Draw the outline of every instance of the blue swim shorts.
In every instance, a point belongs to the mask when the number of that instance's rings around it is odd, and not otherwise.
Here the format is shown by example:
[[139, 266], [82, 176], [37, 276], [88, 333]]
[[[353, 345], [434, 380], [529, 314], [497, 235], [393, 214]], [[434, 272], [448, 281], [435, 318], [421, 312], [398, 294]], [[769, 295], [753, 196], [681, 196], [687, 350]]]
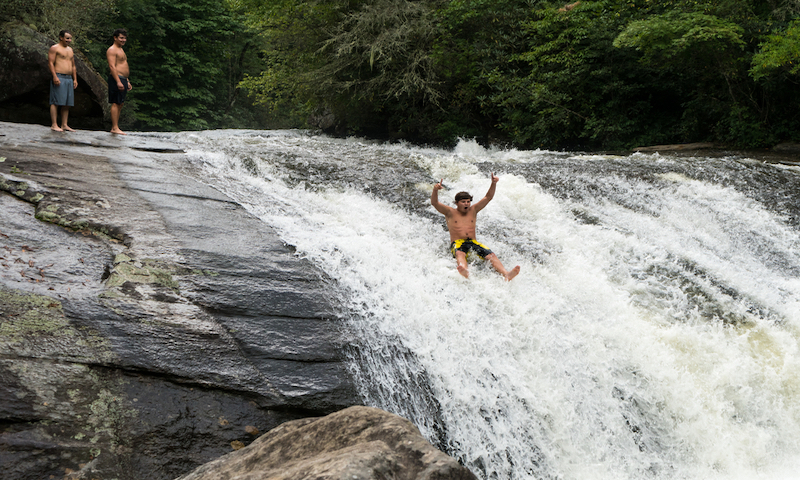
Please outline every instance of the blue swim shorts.
[[476, 253], [481, 259], [493, 253], [488, 247], [472, 239], [460, 239], [451, 243], [450, 247], [450, 251], [455, 258], [456, 254], [456, 251], [461, 251], [468, 255], [471, 251]]
[[108, 77], [108, 100], [110, 104], [122, 104], [125, 102], [126, 96], [129, 86], [128, 79], [120, 75], [119, 78], [122, 83], [124, 88], [123, 90], [119, 90], [117, 84], [116, 80], [110, 75]]
[[50, 105], [65, 106], [71, 107], [74, 106], [74, 84], [72, 75], [57, 73], [61, 85], [56, 86], [51, 79], [50, 86]]

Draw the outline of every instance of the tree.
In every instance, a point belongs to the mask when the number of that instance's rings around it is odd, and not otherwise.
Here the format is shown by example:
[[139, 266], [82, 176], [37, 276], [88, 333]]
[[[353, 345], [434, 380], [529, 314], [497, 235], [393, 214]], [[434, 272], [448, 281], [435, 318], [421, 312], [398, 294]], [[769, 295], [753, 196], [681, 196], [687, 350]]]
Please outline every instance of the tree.
[[796, 77], [800, 76], [800, 21], [793, 21], [785, 31], [770, 35], [760, 46], [760, 52], [753, 56], [750, 74], [754, 79], [759, 80], [771, 75], [781, 72]]
[[97, 65], [97, 59], [104, 59], [105, 42], [107, 26], [115, 18], [117, 0], [5, 0], [0, 11], [0, 22], [13, 19], [18, 19], [57, 42], [61, 30], [69, 30], [73, 35], [74, 40], [73, 47], [81, 51], [89, 57], [93, 64]]
[[504, 109], [501, 126], [518, 144], [551, 148], [621, 148], [638, 137], [650, 140], [647, 132], [660, 131], [665, 136], [673, 132], [659, 125], [664, 120], [651, 114], [656, 107], [652, 98], [663, 96], [665, 86], [659, 85], [651, 91], [653, 72], [638, 65], [632, 53], [612, 48], [613, 39], [639, 11], [627, 1], [603, 0], [572, 5], [570, 9], [548, 6], [534, 10], [521, 26], [528, 40], [525, 51], [515, 57], [527, 65], [526, 73], [511, 78], [503, 74], [492, 80], [496, 90], [490, 100]]
[[235, 39], [246, 31], [245, 26], [237, 20], [224, 0], [194, 0], [190, 1], [152, 0], [120, 0], [118, 23], [128, 29], [128, 54], [134, 91], [132, 98], [135, 102], [137, 119], [147, 128], [162, 130], [191, 129], [204, 129], [216, 124], [224, 112], [230, 97], [225, 80], [231, 66], [231, 57], [237, 55], [231, 48]]
[[333, 0], [264, 2], [257, 0], [249, 0], [251, 14], [258, 18], [255, 22], [262, 31], [269, 47], [262, 53], [269, 66], [259, 77], [247, 77], [242, 85], [255, 93], [259, 101], [275, 111], [292, 112], [296, 114], [331, 113], [340, 119], [345, 119], [350, 132], [384, 135], [391, 131], [396, 135], [413, 135], [417, 132], [412, 120], [423, 117], [421, 110], [434, 107], [440, 95], [430, 51], [436, 28], [429, 2], [415, 2], [404, 0], [341, 1]]

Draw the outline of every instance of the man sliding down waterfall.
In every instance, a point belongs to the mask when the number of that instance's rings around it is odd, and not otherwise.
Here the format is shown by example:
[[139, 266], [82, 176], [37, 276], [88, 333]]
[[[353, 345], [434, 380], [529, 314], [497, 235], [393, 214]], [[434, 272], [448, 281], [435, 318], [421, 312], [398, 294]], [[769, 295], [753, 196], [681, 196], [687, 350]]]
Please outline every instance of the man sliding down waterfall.
[[476, 224], [477, 213], [483, 209], [493, 198], [499, 178], [491, 173], [491, 185], [484, 198], [472, 205], [472, 196], [466, 192], [460, 192], [455, 195], [456, 209], [438, 202], [438, 192], [443, 188], [442, 181], [433, 186], [431, 197], [431, 203], [435, 209], [444, 215], [446, 219], [451, 241], [450, 250], [457, 261], [457, 270], [463, 277], [468, 278], [467, 254], [473, 251], [480, 257], [490, 262], [494, 269], [502, 275], [508, 282], [519, 274], [520, 267], [516, 266], [510, 271], [506, 270], [496, 255], [489, 249], [475, 240]]

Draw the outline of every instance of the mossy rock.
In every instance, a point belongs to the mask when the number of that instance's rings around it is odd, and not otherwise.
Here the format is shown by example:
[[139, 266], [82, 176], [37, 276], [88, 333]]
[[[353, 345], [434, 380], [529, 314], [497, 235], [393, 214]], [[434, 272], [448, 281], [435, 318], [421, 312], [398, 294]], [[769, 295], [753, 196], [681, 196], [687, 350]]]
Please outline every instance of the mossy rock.
[[33, 204], [37, 204], [44, 198], [44, 194], [40, 190], [37, 185], [27, 181], [16, 180], [9, 178], [4, 175], [0, 174], [0, 190], [7, 192]]
[[146, 259], [141, 262], [135, 262], [130, 257], [125, 254], [118, 254], [115, 258], [115, 265], [107, 281], [108, 288], [118, 287], [127, 282], [142, 284], [156, 284], [170, 289], [179, 294], [179, 283], [173, 279], [172, 274], [178, 270], [176, 266], [171, 266], [163, 262], [159, 262], [150, 259]]

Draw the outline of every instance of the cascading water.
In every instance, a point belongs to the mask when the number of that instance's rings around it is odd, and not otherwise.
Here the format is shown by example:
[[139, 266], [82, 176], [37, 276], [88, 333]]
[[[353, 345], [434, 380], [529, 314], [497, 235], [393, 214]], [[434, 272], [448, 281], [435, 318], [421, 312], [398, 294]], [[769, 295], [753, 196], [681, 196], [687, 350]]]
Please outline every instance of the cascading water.
[[[493, 151], [465, 141], [452, 151], [327, 138], [298, 132], [223, 131], [179, 134], [169, 138], [188, 147], [190, 163], [180, 167], [230, 196], [279, 232], [283, 239], [335, 280], [352, 343], [352, 370], [366, 402], [408, 417], [431, 440], [485, 479], [800, 479], [800, 203], [793, 197], [800, 189], [799, 170], [738, 158], [674, 158], [656, 155], [599, 156], [533, 151]], [[480, 199], [490, 185], [489, 172], [500, 176], [496, 197], [478, 217], [478, 239], [493, 249], [508, 268], [521, 264], [521, 275], [508, 284], [482, 263], [472, 264], [470, 280], [461, 279], [449, 254], [443, 219], [428, 203], [433, 182], [444, 177], [443, 201], [462, 189]]]

